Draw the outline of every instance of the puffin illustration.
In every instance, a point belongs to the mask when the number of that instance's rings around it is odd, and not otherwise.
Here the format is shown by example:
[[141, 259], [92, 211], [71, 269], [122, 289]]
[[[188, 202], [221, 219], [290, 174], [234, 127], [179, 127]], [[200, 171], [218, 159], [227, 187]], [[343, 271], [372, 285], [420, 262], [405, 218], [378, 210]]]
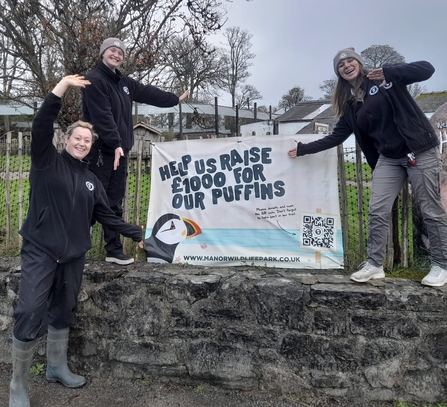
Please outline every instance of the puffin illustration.
[[155, 222], [151, 236], [144, 241], [144, 248], [148, 262], [167, 263], [172, 263], [173, 261], [176, 248], [180, 242], [198, 235], [202, 233], [201, 229], [194, 221], [185, 218], [181, 218], [177, 215], [170, 213], [163, 215]]

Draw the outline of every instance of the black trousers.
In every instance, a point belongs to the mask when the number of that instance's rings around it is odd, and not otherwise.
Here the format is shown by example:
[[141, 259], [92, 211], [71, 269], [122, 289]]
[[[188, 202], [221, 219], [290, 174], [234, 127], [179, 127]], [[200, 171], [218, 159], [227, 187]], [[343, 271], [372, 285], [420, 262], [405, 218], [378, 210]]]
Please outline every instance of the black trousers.
[[[90, 162], [89, 168], [97, 177], [104, 187], [109, 201], [109, 206], [117, 216], [122, 217], [123, 213], [122, 201], [125, 195], [125, 189], [127, 177], [127, 156], [121, 157], [119, 167], [115, 170], [113, 169], [114, 159], [114, 155], [109, 154], [101, 151], [101, 157], [98, 149], [92, 148], [87, 158]], [[105, 249], [108, 255], [112, 256], [122, 253], [123, 249], [120, 234], [103, 226], [105, 245]]]
[[74, 313], [77, 307], [78, 299], [85, 262], [85, 255], [68, 263], [59, 264], [31, 243], [25, 240], [21, 252], [21, 274], [18, 305], [14, 312], [15, 321], [13, 334], [15, 338], [23, 342], [32, 341], [46, 334], [48, 324], [58, 329], [63, 329], [71, 326], [74, 321]]

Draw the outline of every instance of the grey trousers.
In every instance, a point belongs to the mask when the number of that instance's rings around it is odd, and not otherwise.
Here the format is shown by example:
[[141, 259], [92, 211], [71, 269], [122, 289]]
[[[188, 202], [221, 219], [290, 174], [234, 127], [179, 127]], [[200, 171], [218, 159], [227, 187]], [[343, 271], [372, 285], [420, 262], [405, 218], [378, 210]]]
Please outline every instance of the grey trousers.
[[385, 256], [390, 213], [394, 202], [408, 177], [411, 184], [413, 194], [420, 205], [423, 219], [427, 228], [431, 253], [432, 263], [446, 269], [447, 265], [447, 215], [441, 203], [440, 190], [440, 173], [442, 165], [439, 148], [435, 147], [416, 155], [416, 164], [412, 166], [408, 164], [407, 158], [391, 159], [380, 155], [377, 165], [373, 173], [372, 192], [369, 209], [368, 242], [367, 248], [368, 262], [376, 266], [382, 266]]
[[77, 307], [78, 295], [81, 285], [85, 260], [85, 255], [68, 263], [58, 263], [25, 239], [21, 251], [22, 260], [21, 265], [21, 274], [18, 305], [14, 312], [15, 323], [13, 333], [15, 338], [23, 342], [32, 341], [46, 334], [48, 324], [57, 329], [63, 329], [71, 326], [74, 321], [74, 313]]

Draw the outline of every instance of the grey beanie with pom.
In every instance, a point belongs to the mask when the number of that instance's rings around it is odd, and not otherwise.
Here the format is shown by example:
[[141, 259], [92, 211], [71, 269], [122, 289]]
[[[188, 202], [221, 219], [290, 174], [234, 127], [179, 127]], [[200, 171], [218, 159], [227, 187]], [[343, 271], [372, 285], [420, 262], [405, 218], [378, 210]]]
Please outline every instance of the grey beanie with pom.
[[115, 47], [120, 48], [123, 52], [125, 57], [126, 55], [126, 47], [124, 43], [124, 42], [117, 38], [106, 38], [108, 39], [104, 40], [100, 48], [99, 55], [101, 58], [105, 50], [111, 47]]
[[356, 53], [354, 48], [353, 47], [349, 47], [338, 51], [336, 55], [333, 60], [334, 70], [337, 76], [340, 76], [338, 70], [338, 64], [343, 60], [348, 58], [352, 58], [357, 60], [363, 67], [364, 64], [362, 58], [358, 53]]

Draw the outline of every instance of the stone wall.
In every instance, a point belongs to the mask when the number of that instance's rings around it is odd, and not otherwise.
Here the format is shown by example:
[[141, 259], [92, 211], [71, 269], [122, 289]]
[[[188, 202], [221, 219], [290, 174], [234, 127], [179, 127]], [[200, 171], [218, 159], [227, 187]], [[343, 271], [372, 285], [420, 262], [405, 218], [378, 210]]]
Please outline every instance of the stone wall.
[[[365, 284], [351, 283], [346, 273], [254, 268], [207, 268], [139, 263], [124, 268], [101, 262], [91, 262], [86, 267], [76, 326], [72, 330], [69, 353], [71, 365], [81, 372], [115, 377], [166, 380], [182, 383], [210, 382], [227, 388], [249, 390], [263, 390], [312, 396], [342, 397], [351, 400], [421, 400], [432, 402], [447, 401], [447, 288], [429, 288], [408, 280], [392, 279]], [[10, 363], [10, 350], [13, 321], [12, 311], [17, 299], [20, 258], [0, 258], [0, 363]], [[39, 357], [44, 361], [44, 341], [39, 346]]]

